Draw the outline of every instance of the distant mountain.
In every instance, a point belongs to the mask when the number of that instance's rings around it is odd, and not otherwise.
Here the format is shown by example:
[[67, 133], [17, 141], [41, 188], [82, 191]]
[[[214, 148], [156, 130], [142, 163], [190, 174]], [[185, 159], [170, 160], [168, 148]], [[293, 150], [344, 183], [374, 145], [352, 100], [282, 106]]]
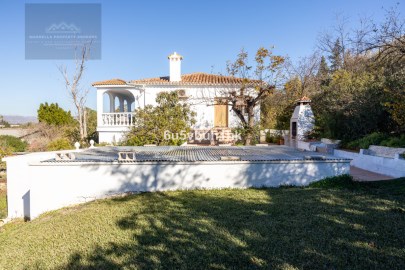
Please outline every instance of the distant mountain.
[[38, 121], [36, 117], [32, 116], [28, 116], [10, 115], [3, 115], [3, 119], [7, 122], [11, 124], [20, 124], [33, 123], [37, 123]]

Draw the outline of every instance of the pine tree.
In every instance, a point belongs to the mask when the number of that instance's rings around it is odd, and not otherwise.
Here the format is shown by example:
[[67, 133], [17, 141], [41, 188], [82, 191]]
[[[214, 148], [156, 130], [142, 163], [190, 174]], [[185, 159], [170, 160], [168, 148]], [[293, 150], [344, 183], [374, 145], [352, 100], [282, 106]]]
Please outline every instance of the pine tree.
[[319, 66], [318, 72], [317, 75], [318, 78], [321, 83], [321, 85], [326, 85], [329, 77], [329, 69], [328, 65], [324, 56], [322, 56], [321, 59]]
[[342, 68], [343, 61], [342, 54], [342, 46], [341, 46], [339, 38], [337, 39], [336, 40], [330, 56], [328, 58], [331, 64], [331, 71], [333, 72], [341, 68]]

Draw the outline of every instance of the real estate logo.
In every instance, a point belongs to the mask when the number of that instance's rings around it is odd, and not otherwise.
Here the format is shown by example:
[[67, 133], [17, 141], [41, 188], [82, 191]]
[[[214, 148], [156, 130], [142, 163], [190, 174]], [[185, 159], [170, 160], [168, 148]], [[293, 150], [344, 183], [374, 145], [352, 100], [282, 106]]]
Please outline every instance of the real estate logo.
[[76, 51], [84, 46], [90, 47], [89, 59], [101, 59], [101, 4], [25, 4], [25, 59], [74, 59], [76, 55]]

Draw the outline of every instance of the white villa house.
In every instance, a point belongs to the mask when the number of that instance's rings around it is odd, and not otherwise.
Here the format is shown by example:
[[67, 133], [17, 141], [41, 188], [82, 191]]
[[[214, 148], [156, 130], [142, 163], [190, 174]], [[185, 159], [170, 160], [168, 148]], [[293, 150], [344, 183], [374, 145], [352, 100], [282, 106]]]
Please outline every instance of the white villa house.
[[[203, 73], [181, 74], [181, 66], [182, 56], [175, 52], [168, 56], [170, 68], [169, 76], [151, 78], [127, 81], [120, 79], [113, 79], [96, 82], [92, 84], [97, 90], [97, 130], [99, 134], [99, 142], [111, 143], [120, 141], [124, 135], [134, 124], [134, 110], [149, 104], [154, 105], [157, 93], [164, 91], [178, 91], [181, 99], [189, 103], [191, 107], [196, 113], [196, 124], [192, 127], [195, 134], [199, 135], [194, 137], [194, 142], [201, 142], [200, 138], [210, 138], [210, 134], [225, 143], [231, 141], [231, 128], [237, 126], [239, 119], [233, 112], [229, 106], [221, 102], [221, 93], [225, 93], [228, 91], [239, 91], [244, 79], [234, 77]], [[255, 120], [259, 119], [259, 113], [260, 109], [256, 107], [255, 116]]]

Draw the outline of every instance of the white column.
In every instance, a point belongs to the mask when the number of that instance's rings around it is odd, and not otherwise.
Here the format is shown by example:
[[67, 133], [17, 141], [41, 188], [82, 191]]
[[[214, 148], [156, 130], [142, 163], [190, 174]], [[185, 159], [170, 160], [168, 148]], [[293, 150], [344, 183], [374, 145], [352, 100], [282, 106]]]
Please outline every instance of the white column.
[[131, 107], [132, 104], [132, 101], [128, 99], [127, 100], [127, 108], [128, 112], [132, 112], [132, 107], [131, 109], [132, 105]]
[[124, 99], [121, 97], [119, 97], [119, 102], [120, 112], [124, 112]]
[[115, 95], [111, 93], [108, 93], [110, 102], [110, 113], [116, 112], [115, 111]]
[[103, 126], [102, 118], [103, 108], [103, 96], [106, 90], [102, 89], [98, 89], [97, 92], [97, 126]]

